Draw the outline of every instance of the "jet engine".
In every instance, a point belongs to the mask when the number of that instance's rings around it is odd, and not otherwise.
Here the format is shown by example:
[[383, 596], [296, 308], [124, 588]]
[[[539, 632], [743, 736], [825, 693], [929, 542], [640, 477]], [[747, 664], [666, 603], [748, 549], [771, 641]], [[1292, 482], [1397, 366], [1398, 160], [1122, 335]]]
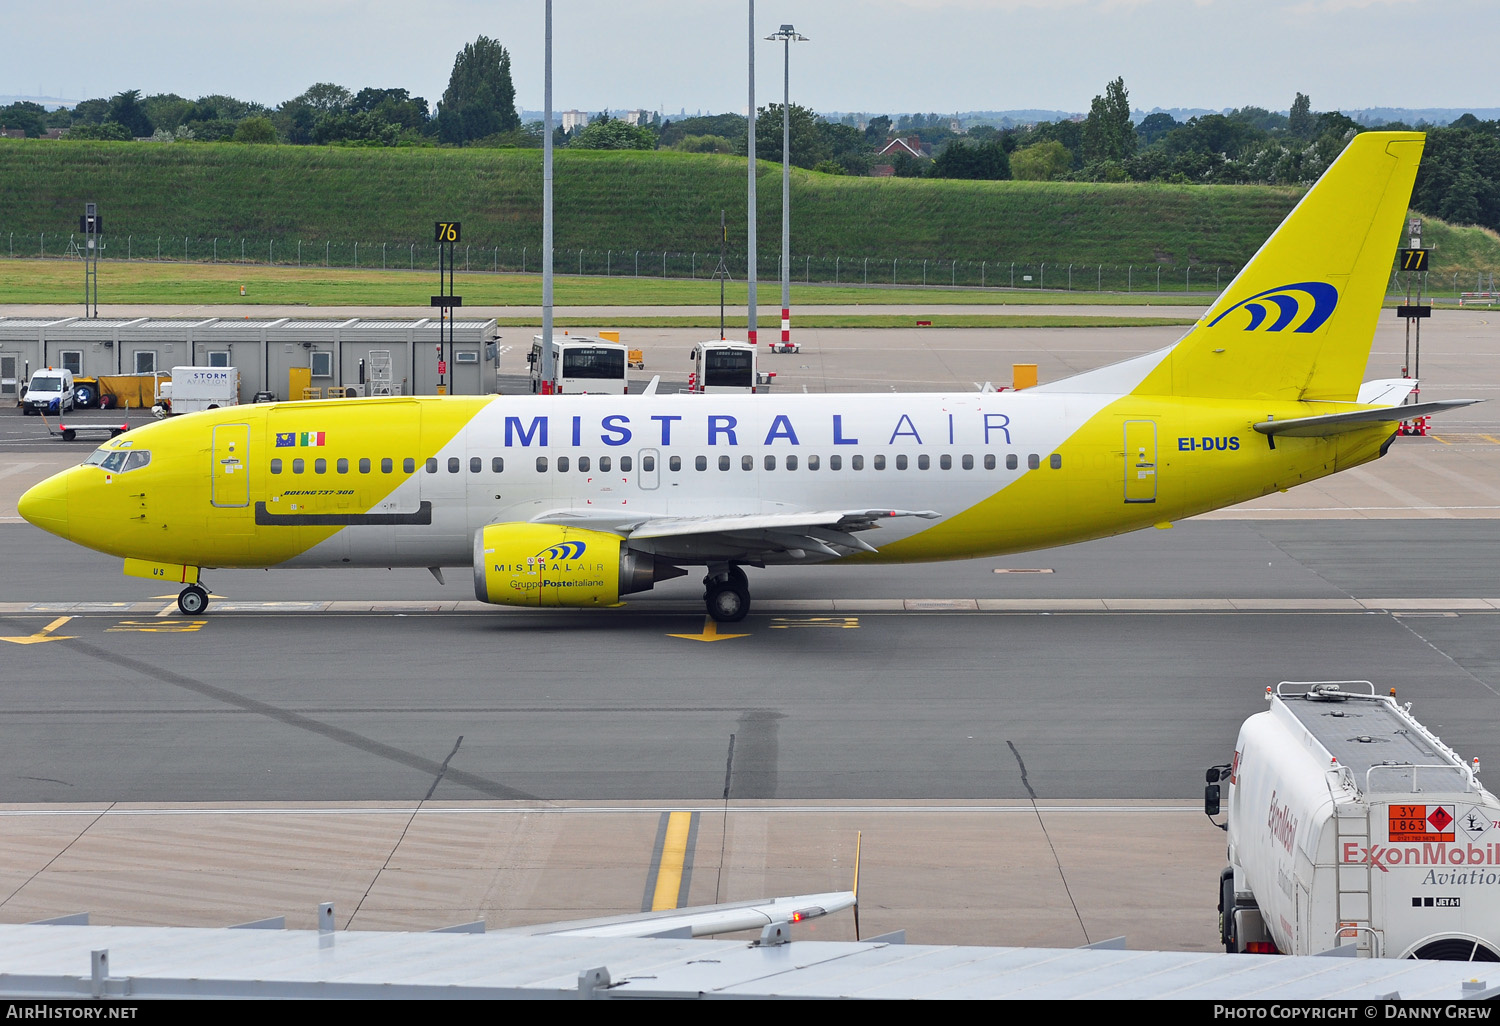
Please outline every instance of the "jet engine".
[[619, 535], [582, 528], [525, 522], [491, 524], [476, 532], [473, 558], [475, 593], [480, 601], [503, 605], [540, 607], [603, 607], [617, 604], [620, 595], [652, 589], [655, 581], [683, 575], [685, 571], [656, 561], [651, 554], [630, 549]]

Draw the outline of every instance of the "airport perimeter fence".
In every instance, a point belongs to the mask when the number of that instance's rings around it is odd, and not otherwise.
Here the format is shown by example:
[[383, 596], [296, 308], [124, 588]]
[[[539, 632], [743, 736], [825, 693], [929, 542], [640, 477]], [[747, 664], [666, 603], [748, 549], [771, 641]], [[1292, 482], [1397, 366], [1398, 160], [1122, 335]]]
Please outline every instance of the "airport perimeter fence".
[[[994, 288], [1121, 293], [1219, 292], [1240, 269], [1233, 265], [1144, 265], [876, 256], [792, 256], [791, 280], [798, 283], [915, 287]], [[179, 234], [126, 234], [99, 237], [102, 260], [358, 268], [363, 270], [436, 271], [439, 264], [437, 244], [420, 242], [370, 242]], [[554, 248], [554, 275], [716, 280], [720, 263], [718, 252], [567, 248]], [[467, 272], [541, 273], [540, 247], [460, 243], [455, 248], [456, 269]], [[7, 232], [2, 228], [10, 258], [78, 259], [81, 237], [76, 233]], [[1495, 293], [1495, 271], [1428, 275], [1424, 291]], [[773, 289], [782, 278], [779, 258], [758, 261], [760, 287]], [[729, 281], [745, 281], [748, 262], [743, 252], [724, 257], [724, 271]], [[1393, 272], [1387, 291], [1404, 294], [1406, 283]]]

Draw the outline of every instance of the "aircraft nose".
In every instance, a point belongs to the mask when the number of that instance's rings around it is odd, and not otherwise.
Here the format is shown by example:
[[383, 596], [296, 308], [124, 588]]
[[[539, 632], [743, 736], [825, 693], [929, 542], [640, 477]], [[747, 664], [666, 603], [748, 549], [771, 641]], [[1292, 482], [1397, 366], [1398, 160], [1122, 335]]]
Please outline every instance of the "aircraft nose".
[[18, 512], [22, 518], [35, 526], [64, 538], [69, 537], [67, 503], [68, 471], [54, 475], [29, 489], [18, 500]]

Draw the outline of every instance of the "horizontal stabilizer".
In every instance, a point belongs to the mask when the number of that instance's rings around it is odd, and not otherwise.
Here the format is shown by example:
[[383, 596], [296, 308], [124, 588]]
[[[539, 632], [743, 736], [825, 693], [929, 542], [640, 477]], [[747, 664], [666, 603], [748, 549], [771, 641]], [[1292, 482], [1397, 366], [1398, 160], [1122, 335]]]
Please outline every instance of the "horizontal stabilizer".
[[1252, 424], [1255, 430], [1266, 435], [1296, 437], [1319, 437], [1339, 434], [1359, 429], [1371, 423], [1404, 421], [1470, 405], [1484, 400], [1472, 399], [1442, 400], [1410, 405], [1388, 407], [1285, 420], [1272, 420]]

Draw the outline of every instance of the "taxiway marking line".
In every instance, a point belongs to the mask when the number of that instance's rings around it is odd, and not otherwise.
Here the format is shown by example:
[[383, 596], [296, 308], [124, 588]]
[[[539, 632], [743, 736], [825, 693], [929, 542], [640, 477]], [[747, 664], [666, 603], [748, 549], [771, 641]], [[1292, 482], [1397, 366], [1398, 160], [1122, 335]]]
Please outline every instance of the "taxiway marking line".
[[669, 814], [662, 856], [658, 867], [651, 911], [677, 909], [683, 872], [687, 854], [687, 843], [691, 826], [692, 812], [674, 811]]

